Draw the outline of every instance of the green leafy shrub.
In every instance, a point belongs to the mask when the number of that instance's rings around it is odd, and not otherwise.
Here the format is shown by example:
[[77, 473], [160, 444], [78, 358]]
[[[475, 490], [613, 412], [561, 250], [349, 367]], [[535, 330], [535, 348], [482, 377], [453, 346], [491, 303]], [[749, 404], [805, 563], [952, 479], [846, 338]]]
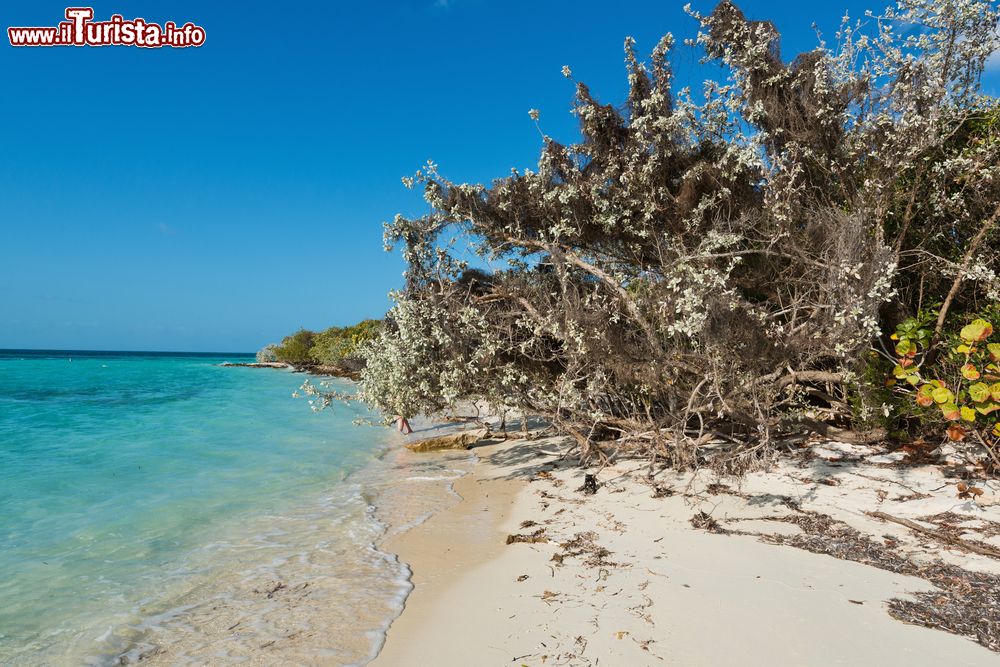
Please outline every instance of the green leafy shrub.
[[921, 409], [918, 413], [924, 422], [943, 429], [948, 438], [955, 442], [971, 441], [982, 446], [993, 460], [995, 467], [1000, 467], [1000, 342], [989, 342], [995, 331], [989, 320], [978, 317], [965, 326], [947, 342], [946, 352], [933, 358], [928, 354], [930, 338], [925, 328], [911, 320], [900, 325], [894, 335], [897, 362], [893, 370], [893, 383], [902, 391], [912, 395], [913, 400]]
[[357, 356], [357, 351], [362, 344], [376, 336], [381, 325], [381, 320], [363, 320], [356, 325], [345, 327], [331, 327], [315, 335], [312, 347], [309, 352], [310, 358], [318, 364], [331, 366], [340, 364]]
[[274, 349], [274, 354], [277, 360], [292, 364], [303, 364], [313, 362], [310, 353], [316, 333], [305, 329], [301, 329], [293, 334], [284, 338], [279, 346]]
[[[881, 354], [875, 349], [871, 349], [856, 372], [855, 381], [851, 384], [848, 399], [852, 412], [851, 422], [856, 426], [870, 429], [883, 428], [892, 440], [905, 442], [911, 439], [911, 425], [919, 420], [917, 413], [918, 408], [908, 394], [895, 390], [898, 378], [894, 377], [894, 368], [898, 360], [887, 354]], [[933, 329], [937, 314], [936, 309], [919, 310], [917, 315], [906, 320], [897, 326], [895, 334], [891, 337], [893, 341], [909, 340], [925, 348], [930, 346], [933, 335]], [[888, 376], [891, 380], [886, 382]]]

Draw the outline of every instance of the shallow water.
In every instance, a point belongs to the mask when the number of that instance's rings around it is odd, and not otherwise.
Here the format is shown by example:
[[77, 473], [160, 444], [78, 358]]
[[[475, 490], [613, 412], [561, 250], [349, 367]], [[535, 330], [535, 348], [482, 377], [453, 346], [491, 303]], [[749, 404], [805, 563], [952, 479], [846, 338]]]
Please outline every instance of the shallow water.
[[290, 396], [304, 378], [286, 371], [217, 366], [219, 362], [240, 357], [16, 352], [0, 352], [0, 600], [0, 665], [112, 664], [122, 655], [193, 664], [266, 655], [303, 663], [356, 664], [371, 658], [409, 589], [407, 567], [376, 547], [387, 531], [404, 529], [451, 501], [446, 480], [462, 473], [469, 456], [438, 457], [417, 463], [388, 448], [392, 438], [383, 430], [351, 425], [364, 409], [340, 404], [318, 415]]

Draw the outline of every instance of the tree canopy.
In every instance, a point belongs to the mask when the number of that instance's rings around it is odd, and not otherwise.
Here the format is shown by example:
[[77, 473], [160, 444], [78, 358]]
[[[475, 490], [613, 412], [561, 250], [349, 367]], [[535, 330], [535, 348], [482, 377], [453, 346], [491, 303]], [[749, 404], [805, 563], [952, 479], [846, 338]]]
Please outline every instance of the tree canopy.
[[[631, 38], [624, 41], [629, 93], [621, 107], [602, 102], [564, 66], [563, 75], [575, 84], [574, 108], [581, 138], [568, 146], [545, 136], [536, 170], [516, 171], [487, 185], [452, 182], [431, 162], [404, 183], [421, 189], [431, 212], [417, 219], [398, 216], [386, 226], [386, 247], [402, 249], [407, 279], [377, 336], [358, 350], [365, 363], [359, 397], [387, 414], [432, 413], [461, 401], [483, 401], [499, 409], [541, 415], [575, 440], [585, 460], [636, 452], [679, 465], [697, 464], [712, 441], [712, 463], [736, 471], [767, 459], [777, 435], [811, 430], [847, 438], [885, 437], [876, 417], [889, 407], [875, 365], [894, 362], [888, 336], [905, 320], [932, 309], [930, 348], [946, 333], [946, 324], [995, 301], [1000, 203], [1000, 106], [978, 88], [985, 62], [997, 47], [997, 6], [989, 0], [904, 0], [883, 13], [843, 23], [834, 42], [787, 60], [773, 24], [747, 19], [735, 4], [724, 0], [708, 15], [689, 12], [701, 29], [689, 45], [724, 68], [726, 78], [706, 81], [700, 93], [675, 87], [669, 63], [675, 40], [666, 34], [643, 63]], [[455, 248], [468, 244], [489, 270], [472, 267]]]

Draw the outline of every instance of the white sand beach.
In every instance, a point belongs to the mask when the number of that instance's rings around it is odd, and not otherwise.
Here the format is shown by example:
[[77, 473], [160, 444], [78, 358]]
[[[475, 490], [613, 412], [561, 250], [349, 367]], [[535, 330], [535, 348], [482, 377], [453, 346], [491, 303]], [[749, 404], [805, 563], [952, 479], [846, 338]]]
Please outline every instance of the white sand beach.
[[[958, 617], [978, 627], [988, 642], [996, 627], [998, 609], [982, 608], [983, 588], [943, 575], [944, 589], [911, 572], [931, 573], [952, 565], [995, 586], [1000, 561], [865, 513], [880, 511], [988, 550], [1000, 547], [1000, 513], [995, 488], [986, 488], [978, 500], [957, 497], [956, 483], [935, 466], [901, 466], [874, 450], [834, 443], [803, 445], [771, 469], [736, 480], [701, 474], [660, 473], [651, 482], [641, 461], [600, 469], [596, 494], [581, 493], [585, 470], [560, 457], [565, 443], [551, 439], [529, 442], [517, 440], [475, 448], [482, 461], [454, 486], [464, 500], [384, 545], [412, 567], [414, 588], [373, 665], [389, 667], [408, 665], [858, 665], [1000, 665], [1000, 655], [967, 637], [898, 620], [890, 614], [890, 600], [905, 601], [897, 614], [905, 617], [915, 594], [931, 591], [945, 616], [959, 604]], [[846, 559], [885, 561], [881, 567]]]

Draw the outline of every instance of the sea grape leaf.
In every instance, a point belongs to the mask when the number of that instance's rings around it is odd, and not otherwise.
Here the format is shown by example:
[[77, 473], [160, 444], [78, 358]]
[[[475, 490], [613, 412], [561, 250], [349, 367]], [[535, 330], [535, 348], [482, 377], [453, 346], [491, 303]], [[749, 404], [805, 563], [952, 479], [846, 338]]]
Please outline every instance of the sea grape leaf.
[[954, 394], [948, 389], [944, 387], [936, 387], [931, 394], [934, 401], [939, 404], [948, 404], [954, 402]]
[[949, 439], [956, 442], [964, 440], [966, 433], [965, 429], [960, 424], [953, 424], [948, 427], [946, 431]]
[[981, 376], [979, 371], [974, 364], [968, 363], [963, 365], [961, 369], [961, 373], [964, 378], [968, 380], [978, 380]]
[[991, 398], [991, 388], [983, 382], [979, 382], [969, 386], [969, 395], [972, 400], [978, 403], [983, 402]]
[[961, 340], [972, 343], [983, 341], [991, 335], [993, 330], [992, 326], [988, 321], [981, 319], [976, 319], [971, 324], [964, 326], [960, 333]]
[[953, 403], [947, 403], [939, 406], [945, 419], [954, 421], [961, 418], [961, 413], [957, 405]]

